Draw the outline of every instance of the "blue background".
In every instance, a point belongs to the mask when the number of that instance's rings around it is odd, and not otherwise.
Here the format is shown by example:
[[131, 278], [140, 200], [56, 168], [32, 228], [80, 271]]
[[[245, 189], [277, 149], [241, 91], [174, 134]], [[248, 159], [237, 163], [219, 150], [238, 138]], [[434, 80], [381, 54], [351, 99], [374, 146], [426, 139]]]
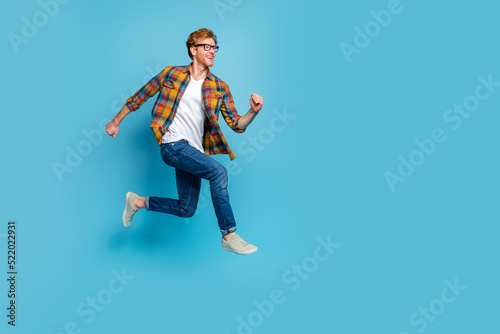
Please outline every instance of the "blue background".
[[[2, 275], [0, 289], [1, 333], [311, 333], [499, 333], [498, 206], [499, 190], [497, 143], [500, 138], [500, 87], [496, 87], [456, 129], [442, 118], [448, 109], [474, 95], [480, 77], [500, 82], [499, 3], [494, 1], [446, 1], [402, 0], [382, 27], [371, 15], [392, 6], [389, 1], [168, 1], [71, 1], [51, 9], [53, 16], [41, 14], [43, 5], [34, 0], [5, 3], [1, 13], [2, 85], [0, 228]], [[234, 134], [225, 124], [222, 128], [237, 158], [215, 157], [230, 170], [230, 193], [240, 235], [260, 248], [256, 254], [244, 257], [221, 251], [219, 232], [205, 181], [197, 215], [189, 219], [139, 211], [128, 230], [121, 223], [125, 192], [176, 197], [174, 171], [163, 163], [149, 125], [153, 98], [123, 121], [117, 139], [104, 135], [103, 123], [112, 118], [131, 94], [165, 66], [189, 64], [184, 42], [192, 31], [208, 26], [218, 35], [220, 48], [212, 71], [230, 85], [240, 115], [248, 111], [250, 93], [263, 95], [265, 106], [245, 134]], [[7, 221], [17, 221], [17, 327], [7, 326]], [[385, 172], [398, 173], [400, 157], [407, 159], [418, 148], [414, 141], [429, 139], [434, 129], [442, 129], [446, 137], [407, 178], [390, 188]], [[356, 29], [372, 28], [369, 42], [348, 57], [342, 51], [342, 42], [355, 46]], [[316, 248], [329, 237], [340, 246], [322, 262], [314, 258]], [[37, 18], [40, 28], [15, 48], [8, 38], [22, 35], [23, 26]], [[58, 176], [53, 165], [67, 165], [69, 151], [85, 152], [64, 174]], [[121, 286], [114, 279], [116, 271], [130, 276], [120, 292], [110, 293], [109, 283]], [[78, 311], [92, 309], [87, 304], [93, 297], [105, 302], [93, 318]], [[447, 289], [446, 281], [463, 286], [456, 295]], [[272, 291], [281, 295], [280, 302], [269, 306]], [[308, 276], [292, 273], [294, 266], [309, 270]], [[442, 291], [454, 300], [443, 304]], [[264, 303], [269, 309], [261, 312], [255, 304]], [[427, 318], [420, 314], [424, 308], [432, 310]], [[93, 133], [93, 144], [84, 133]]]

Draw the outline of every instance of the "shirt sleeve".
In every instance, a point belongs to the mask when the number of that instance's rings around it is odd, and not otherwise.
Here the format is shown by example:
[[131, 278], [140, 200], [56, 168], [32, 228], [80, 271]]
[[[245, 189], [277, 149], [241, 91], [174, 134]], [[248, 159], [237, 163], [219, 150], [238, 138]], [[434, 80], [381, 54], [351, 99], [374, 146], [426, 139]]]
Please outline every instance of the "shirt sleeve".
[[126, 101], [126, 105], [128, 106], [131, 111], [136, 111], [144, 103], [151, 97], [155, 95], [160, 89], [163, 81], [165, 77], [165, 70], [163, 70], [155, 76]]
[[238, 121], [241, 117], [237, 112], [234, 103], [230, 90], [227, 84], [224, 84], [224, 93], [223, 100], [221, 105], [220, 110], [226, 122], [229, 126], [233, 130], [238, 133], [242, 133], [246, 130], [238, 127]]

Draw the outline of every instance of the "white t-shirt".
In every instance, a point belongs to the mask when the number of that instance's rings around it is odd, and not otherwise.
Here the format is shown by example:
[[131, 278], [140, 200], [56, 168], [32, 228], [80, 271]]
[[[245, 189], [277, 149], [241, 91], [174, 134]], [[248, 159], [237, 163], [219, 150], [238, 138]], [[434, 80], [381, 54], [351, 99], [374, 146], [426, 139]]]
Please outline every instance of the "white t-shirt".
[[167, 143], [185, 139], [192, 146], [204, 153], [202, 145], [204, 126], [206, 115], [202, 104], [201, 87], [205, 79], [206, 78], [196, 81], [191, 77], [190, 81], [184, 92], [183, 96], [179, 102], [178, 108], [175, 116], [167, 131], [162, 138], [162, 143]]

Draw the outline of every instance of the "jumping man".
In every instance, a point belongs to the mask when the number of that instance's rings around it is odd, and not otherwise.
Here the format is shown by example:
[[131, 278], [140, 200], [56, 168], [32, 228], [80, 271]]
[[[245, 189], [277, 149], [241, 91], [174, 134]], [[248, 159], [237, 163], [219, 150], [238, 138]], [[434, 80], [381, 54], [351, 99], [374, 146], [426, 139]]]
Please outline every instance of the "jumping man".
[[114, 138], [117, 136], [120, 123], [131, 111], [135, 111], [145, 102], [159, 92], [158, 96], [153, 108], [153, 119], [150, 126], [160, 147], [161, 156], [164, 162], [175, 169], [176, 180], [179, 200], [152, 196], [141, 197], [131, 192], [126, 193], [126, 203], [122, 218], [124, 227], [129, 227], [134, 214], [141, 209], [166, 213], [182, 217], [191, 217], [196, 212], [202, 178], [209, 180], [212, 200], [222, 236], [222, 249], [239, 254], [250, 254], [257, 251], [257, 247], [244, 241], [236, 232], [236, 223], [229, 200], [227, 171], [222, 165], [209, 156], [215, 154], [228, 154], [232, 161], [235, 157], [218, 124], [219, 113], [223, 116], [229, 127], [238, 133], [243, 133], [264, 105], [262, 97], [253, 93], [250, 98], [250, 109], [243, 117], [237, 113], [230, 90], [227, 84], [210, 72], [209, 67], [213, 66], [216, 53], [218, 51], [217, 38], [211, 30], [203, 28], [191, 33], [186, 42], [187, 50], [192, 62], [186, 66], [168, 66], [154, 77], [126, 101], [125, 105], [106, 126], [106, 132]]

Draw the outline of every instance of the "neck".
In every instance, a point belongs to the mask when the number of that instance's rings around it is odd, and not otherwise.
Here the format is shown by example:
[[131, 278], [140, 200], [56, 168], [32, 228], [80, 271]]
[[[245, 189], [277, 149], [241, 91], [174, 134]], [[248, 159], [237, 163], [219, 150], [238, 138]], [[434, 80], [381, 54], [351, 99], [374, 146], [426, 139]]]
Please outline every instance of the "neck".
[[192, 71], [191, 76], [196, 80], [200, 80], [207, 76], [208, 71], [208, 67], [195, 61], [194, 61], [191, 69]]

